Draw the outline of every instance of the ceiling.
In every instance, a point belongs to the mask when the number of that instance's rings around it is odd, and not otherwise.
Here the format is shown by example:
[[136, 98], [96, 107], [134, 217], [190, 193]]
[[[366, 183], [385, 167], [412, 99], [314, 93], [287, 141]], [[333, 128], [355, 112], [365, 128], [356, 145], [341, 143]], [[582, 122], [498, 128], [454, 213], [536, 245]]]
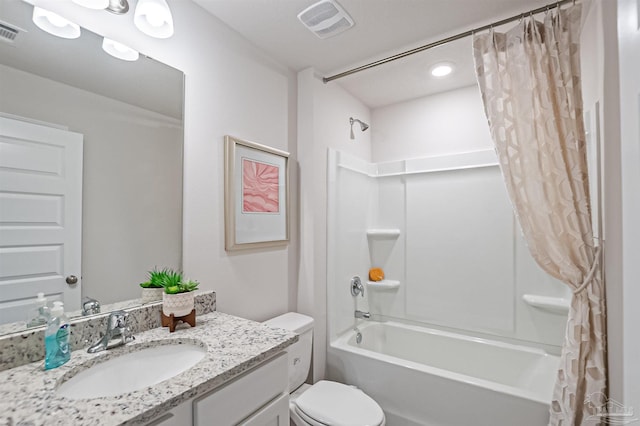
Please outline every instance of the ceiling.
[[[354, 20], [355, 26], [345, 32], [324, 40], [317, 37], [299, 22], [297, 14], [318, 0], [193, 0], [198, 4], [279, 62], [296, 71], [310, 67], [327, 76], [432, 42], [471, 29], [539, 7], [552, 2], [543, 0], [337, 0]], [[339, 84], [371, 108], [375, 108], [473, 84], [475, 80], [471, 47], [471, 40], [467, 38], [338, 80]], [[448, 78], [435, 79], [427, 73], [433, 64], [443, 60], [455, 62], [457, 70]]]

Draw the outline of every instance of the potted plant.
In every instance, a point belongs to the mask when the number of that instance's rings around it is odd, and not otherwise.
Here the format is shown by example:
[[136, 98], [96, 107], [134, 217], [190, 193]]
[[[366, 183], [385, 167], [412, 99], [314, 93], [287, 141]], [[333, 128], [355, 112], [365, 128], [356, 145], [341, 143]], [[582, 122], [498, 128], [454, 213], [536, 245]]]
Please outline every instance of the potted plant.
[[162, 285], [164, 289], [163, 298], [163, 314], [168, 317], [172, 315], [175, 317], [180, 317], [188, 315], [194, 309], [195, 303], [195, 295], [194, 291], [198, 288], [199, 284], [197, 281], [189, 280], [185, 280], [181, 272], [168, 269], [163, 278]]
[[148, 280], [145, 282], [139, 284], [142, 289], [142, 302], [143, 304], [152, 302], [162, 300], [163, 296], [164, 289], [163, 285], [164, 277], [167, 273], [168, 269], [159, 270], [156, 268], [148, 272]]

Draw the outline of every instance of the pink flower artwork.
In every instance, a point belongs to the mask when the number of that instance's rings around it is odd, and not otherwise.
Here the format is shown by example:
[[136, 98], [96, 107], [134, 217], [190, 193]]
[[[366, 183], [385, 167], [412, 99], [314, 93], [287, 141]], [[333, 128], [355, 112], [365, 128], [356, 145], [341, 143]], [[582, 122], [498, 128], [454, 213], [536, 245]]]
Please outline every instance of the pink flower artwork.
[[279, 169], [277, 166], [246, 159], [242, 159], [242, 182], [243, 212], [248, 213], [275, 213], [279, 212]]

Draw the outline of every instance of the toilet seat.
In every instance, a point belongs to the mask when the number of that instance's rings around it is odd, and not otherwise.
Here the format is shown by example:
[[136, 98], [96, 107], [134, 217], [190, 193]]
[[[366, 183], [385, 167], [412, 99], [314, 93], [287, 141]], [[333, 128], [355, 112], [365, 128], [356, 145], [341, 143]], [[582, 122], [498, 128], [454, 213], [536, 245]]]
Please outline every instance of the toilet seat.
[[318, 381], [295, 400], [295, 409], [302, 419], [314, 426], [379, 426], [383, 424], [385, 419], [383, 411], [375, 401], [359, 389], [353, 388], [340, 383], [328, 381]]

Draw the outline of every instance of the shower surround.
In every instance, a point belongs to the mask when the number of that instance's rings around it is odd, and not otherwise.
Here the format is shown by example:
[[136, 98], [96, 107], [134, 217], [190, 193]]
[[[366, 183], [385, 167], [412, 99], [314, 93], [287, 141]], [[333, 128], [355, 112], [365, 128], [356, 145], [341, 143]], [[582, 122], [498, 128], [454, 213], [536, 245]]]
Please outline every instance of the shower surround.
[[[392, 321], [401, 325], [451, 333], [463, 339], [483, 339], [489, 346], [510, 345], [544, 355], [546, 369], [533, 370], [541, 383], [552, 383], [566, 318], [563, 307], [553, 310], [543, 303], [533, 307], [523, 296], [543, 296], [558, 301], [567, 297], [566, 288], [549, 277], [537, 267], [527, 251], [511, 209], [494, 152], [489, 150], [372, 164], [340, 152], [329, 150], [328, 273], [328, 307], [330, 342], [328, 361], [330, 377], [360, 386], [373, 394], [384, 393], [383, 385], [362, 378], [385, 374], [411, 375], [394, 370], [407, 362], [372, 356], [371, 351], [388, 347], [390, 334], [372, 333], [366, 350], [346, 343], [354, 335], [353, 327]], [[518, 403], [540, 412], [551, 397], [551, 388], [547, 397], [543, 390], [534, 398], [520, 398]], [[465, 346], [465, 354], [453, 353], [455, 345], [444, 345], [462, 365], [474, 359], [483, 346]], [[351, 297], [348, 284], [355, 274], [361, 276], [365, 282], [365, 297]], [[392, 417], [405, 410], [394, 402], [402, 397], [389, 394], [380, 403]], [[367, 283], [367, 271], [372, 267], [383, 268], [387, 281], [382, 284]], [[347, 373], [355, 361], [354, 357], [377, 359], [361, 362], [377, 371]], [[354, 309], [371, 312], [373, 321], [367, 323], [354, 319]], [[428, 423], [432, 420], [407, 414], [397, 420]], [[425, 380], [413, 385], [432, 393], [435, 381]], [[440, 380], [469, 381], [459, 376], [445, 374]], [[469, 395], [487, 391], [488, 387], [476, 386]], [[452, 371], [429, 365], [429, 357], [423, 357], [426, 366], [437, 370]], [[499, 377], [482, 377], [486, 381], [499, 383]], [[432, 423], [457, 425], [454, 415], [449, 423]], [[507, 352], [498, 352], [494, 355], [499, 358]], [[382, 373], [385, 364], [392, 369]], [[457, 401], [463, 406], [472, 401]], [[435, 420], [443, 415], [434, 412]], [[408, 354], [416, 352], [408, 346]]]

